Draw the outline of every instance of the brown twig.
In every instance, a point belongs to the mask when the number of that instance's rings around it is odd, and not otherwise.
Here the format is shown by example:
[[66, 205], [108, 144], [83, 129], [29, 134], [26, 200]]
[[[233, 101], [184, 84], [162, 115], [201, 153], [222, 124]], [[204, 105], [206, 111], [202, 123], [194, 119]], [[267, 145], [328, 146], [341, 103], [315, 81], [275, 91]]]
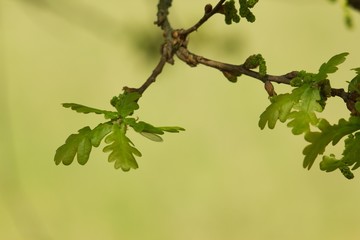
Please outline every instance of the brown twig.
[[[158, 64], [157, 65], [154, 69], [152, 73], [149, 77], [140, 88], [136, 89], [133, 89], [137, 92], [141, 94], [153, 83], [155, 82], [158, 75], [160, 75], [164, 67], [168, 60], [165, 53], [163, 53]], [[163, 48], [163, 52], [167, 50], [166, 44], [164, 44]]]
[[226, 63], [221, 62], [209, 59], [192, 53], [186, 48], [182, 46], [176, 53], [179, 59], [180, 59], [192, 67], [196, 66], [200, 64], [213, 68], [217, 69], [222, 72], [226, 72], [231, 74], [235, 76], [245, 75], [259, 80], [265, 83], [267, 81], [284, 84], [290, 84], [290, 81], [298, 75], [298, 71], [293, 71], [289, 73], [282, 75], [278, 76], [272, 75], [268, 75], [263, 76], [258, 72], [245, 68], [243, 64], [237, 65]]
[[214, 8], [209, 4], [205, 6], [204, 16], [193, 26], [181, 32], [181, 34], [185, 35], [186, 36], [195, 31], [210, 18], [215, 14], [218, 13], [222, 6], [225, 1], [226, 0], [220, 0], [216, 6]]
[[172, 28], [170, 23], [168, 19], [169, 9], [172, 3], [172, 0], [159, 0], [158, 6], [157, 19], [154, 23], [158, 26], [163, 30], [164, 41], [166, 41], [162, 44], [161, 51], [161, 56], [159, 61], [157, 65], [151, 74], [141, 87], [137, 88], [133, 88], [125, 87], [122, 89], [126, 92], [137, 92], [143, 94], [150, 85], [156, 81], [156, 79], [161, 73], [164, 67], [167, 63], [173, 64], [174, 62], [173, 57], [175, 53], [172, 44]]

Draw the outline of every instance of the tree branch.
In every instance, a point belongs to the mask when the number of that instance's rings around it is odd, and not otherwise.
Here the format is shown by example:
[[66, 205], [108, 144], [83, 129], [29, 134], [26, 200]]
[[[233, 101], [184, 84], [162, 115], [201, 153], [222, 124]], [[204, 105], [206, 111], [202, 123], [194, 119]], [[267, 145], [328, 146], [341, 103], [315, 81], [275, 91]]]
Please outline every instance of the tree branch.
[[[237, 65], [226, 63], [221, 62], [203, 57], [190, 52], [186, 47], [180, 47], [176, 54], [178, 58], [189, 65], [189, 66], [194, 67], [199, 64], [213, 68], [218, 70], [224, 73], [230, 74], [234, 76], [238, 76], [245, 75], [250, 77], [261, 81], [265, 84], [265, 88], [269, 95], [272, 96], [276, 94], [270, 82], [275, 83], [290, 85], [291, 80], [298, 76], [299, 72], [297, 71], [292, 71], [283, 75], [273, 75], [267, 74], [263, 76], [260, 73], [244, 67], [244, 64]], [[353, 93], [349, 93], [342, 89], [331, 88], [330, 91], [332, 97], [340, 97], [345, 102], [348, 109], [352, 115], [357, 115], [359, 114], [355, 108], [355, 104], [360, 95]]]
[[255, 71], [245, 68], [243, 64], [237, 65], [226, 63], [221, 62], [209, 59], [192, 53], [185, 47], [181, 47], [176, 53], [177, 57], [189, 65], [194, 67], [200, 64], [213, 68], [217, 69], [222, 72], [226, 72], [232, 75], [237, 76], [245, 75], [259, 80], [265, 83], [267, 81], [278, 83], [286, 84], [290, 84], [290, 81], [298, 75], [298, 71], [293, 71], [289, 73], [282, 75], [278, 76], [272, 75], [268, 75], [263, 76], [259, 73]]
[[[188, 29], [179, 29], [173, 30], [168, 19], [169, 9], [172, 3], [172, 0], [159, 0], [158, 6], [157, 19], [154, 23], [163, 30], [164, 42], [161, 48], [161, 56], [157, 65], [154, 69], [151, 74], [141, 87], [135, 88], [124, 87], [124, 91], [129, 92], [136, 92], [143, 94], [151, 84], [155, 82], [158, 77], [167, 63], [173, 64], [174, 62], [173, 56], [175, 55], [182, 61], [192, 67], [195, 67], [200, 64], [221, 71], [230, 81], [235, 82], [237, 77], [244, 75], [259, 80], [265, 84], [265, 88], [269, 95], [272, 96], [276, 95], [272, 83], [276, 83], [290, 85], [292, 79], [296, 78], [300, 72], [296, 71], [292, 71], [282, 75], [261, 74], [261, 73], [253, 70], [244, 64], [235, 65], [214, 60], [192, 53], [187, 49], [188, 41], [188, 35], [194, 32], [206, 22], [210, 18], [221, 11], [223, 4], [226, 0], [220, 0], [214, 8], [209, 4], [205, 6], [205, 12], [203, 17], [198, 22]], [[357, 113], [355, 106], [356, 100], [358, 96], [354, 96], [342, 89], [330, 88], [330, 94], [333, 98], [336, 96], [342, 98], [346, 104], [348, 109], [353, 115]], [[356, 3], [358, 0], [348, 2]]]
[[[133, 88], [123, 87], [124, 91], [129, 92], [137, 92], [141, 94], [153, 83], [155, 82], [158, 75], [160, 75], [164, 67], [167, 62], [167, 58], [165, 53], [163, 53], [158, 64], [157, 65], [150, 76], [149, 77], [140, 88], [135, 89]], [[163, 52], [168, 50], [165, 43], [163, 47]]]
[[158, 26], [163, 30], [164, 42], [161, 48], [161, 56], [159, 61], [157, 65], [154, 69], [152, 73], [140, 88], [133, 88], [125, 87], [122, 89], [126, 92], [137, 92], [141, 94], [153, 83], [155, 82], [157, 77], [162, 71], [167, 62], [168, 63], [173, 64], [174, 62], [173, 58], [174, 52], [172, 44], [173, 37], [172, 36], [172, 28], [170, 23], [168, 19], [169, 9], [172, 3], [172, 0], [159, 0], [157, 7], [158, 8], [157, 15], [157, 19], [154, 23]]
[[195, 31], [210, 18], [215, 14], [219, 12], [223, 4], [226, 0], [220, 0], [216, 6], [213, 9], [211, 4], [207, 4], [205, 7], [204, 12], [204, 16], [193, 26], [188, 29], [181, 32], [181, 34], [182, 34], [186, 36]]

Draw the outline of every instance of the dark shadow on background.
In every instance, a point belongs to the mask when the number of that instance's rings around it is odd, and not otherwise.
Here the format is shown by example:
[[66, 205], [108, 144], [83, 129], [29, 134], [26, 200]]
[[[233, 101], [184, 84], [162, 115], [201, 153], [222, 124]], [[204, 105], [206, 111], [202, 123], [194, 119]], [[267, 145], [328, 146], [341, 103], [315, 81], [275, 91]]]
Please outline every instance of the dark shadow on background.
[[58, 0], [53, 1], [43, 0], [17, 0], [24, 5], [23, 6], [24, 10], [28, 10], [25, 8], [31, 6], [35, 12], [26, 11], [30, 14], [36, 14], [36, 11], [40, 11], [52, 14], [52, 15], [60, 18], [73, 25], [84, 29], [95, 36], [103, 40], [109, 41], [113, 43], [117, 43], [123, 38], [122, 29], [122, 24], [119, 23], [117, 19], [111, 17], [97, 9], [94, 9], [93, 7], [80, 3], [76, 1]]

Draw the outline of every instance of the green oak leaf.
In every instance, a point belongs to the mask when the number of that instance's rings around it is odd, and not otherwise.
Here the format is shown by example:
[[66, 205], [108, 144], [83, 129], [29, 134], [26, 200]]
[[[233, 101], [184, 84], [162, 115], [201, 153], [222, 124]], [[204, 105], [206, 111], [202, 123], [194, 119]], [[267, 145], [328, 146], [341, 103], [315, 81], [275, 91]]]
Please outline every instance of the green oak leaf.
[[103, 138], [111, 132], [113, 123], [108, 122], [106, 123], [102, 123], [100, 124], [92, 130], [91, 137], [91, 142], [94, 147], [98, 147], [100, 144]]
[[355, 92], [358, 94], [360, 94], [360, 68], [355, 68], [351, 70], [357, 71], [356, 72], [357, 75], [350, 81], [348, 86], [348, 90], [350, 93]]
[[354, 170], [360, 167], [360, 133], [358, 132], [354, 135], [350, 134], [348, 138], [345, 141], [345, 148], [344, 148], [342, 161], [348, 166], [353, 166], [352, 169], [353, 170]]
[[98, 147], [103, 138], [111, 131], [112, 125], [111, 123], [101, 123], [96, 127], [92, 130], [88, 126], [83, 128], [79, 130], [77, 134], [72, 134], [66, 139], [65, 143], [57, 149], [55, 155], [54, 160], [57, 165], [61, 163], [65, 165], [70, 165], [73, 161], [76, 154], [78, 163], [82, 165], [86, 164], [88, 160], [93, 146]]
[[91, 142], [91, 131], [90, 127], [85, 127], [80, 129], [77, 134], [72, 134], [66, 139], [65, 143], [57, 149], [55, 155], [54, 160], [57, 165], [61, 163], [65, 165], [70, 165], [73, 161], [76, 154], [79, 164], [84, 165], [88, 160], [90, 152], [92, 147]]
[[320, 169], [323, 171], [330, 172], [334, 171], [339, 168], [342, 167], [346, 166], [346, 165], [343, 161], [336, 159], [334, 155], [329, 155], [331, 156], [323, 156], [323, 158], [321, 162], [320, 163]]
[[270, 98], [271, 102], [272, 102], [260, 116], [260, 119], [258, 124], [261, 129], [264, 129], [267, 124], [270, 129], [272, 129], [275, 127], [277, 121], [280, 120], [281, 122], [285, 122], [288, 118], [289, 113], [290, 113], [293, 106], [297, 101], [291, 94], [279, 94], [281, 95], [274, 96]]
[[156, 127], [148, 123], [141, 121], [137, 121], [136, 119], [132, 118], [124, 118], [124, 123], [129, 125], [131, 127], [137, 132], [141, 134], [143, 136], [153, 141], [160, 142], [164, 141], [163, 140], [159, 135], [161, 135], [165, 132], [177, 133], [185, 130], [184, 128], [171, 126], [165, 127]]
[[319, 89], [312, 86], [308, 84], [304, 84], [304, 85], [300, 87], [293, 90], [294, 99], [299, 99], [298, 103], [296, 103], [293, 108], [296, 109], [288, 115], [288, 119], [293, 119], [286, 125], [292, 128], [292, 133], [296, 135], [301, 134], [310, 130], [310, 125], [315, 125], [319, 122], [315, 112], [321, 112], [323, 109], [319, 102], [321, 98]]
[[[131, 119], [132, 121], [127, 123], [129, 123], [129, 124], [134, 130], [150, 140], [157, 142], [161, 142], [164, 140], [158, 135], [161, 135], [165, 133], [160, 129], [159, 129], [148, 123], [142, 121], [136, 122], [136, 120], [135, 119]], [[130, 120], [129, 119], [125, 119], [128, 120]]]
[[166, 126], [168, 127], [154, 127], [154, 129], [145, 129], [139, 133], [143, 136], [153, 141], [157, 142], [161, 142], [164, 140], [157, 134], [163, 134], [164, 132], [177, 133], [181, 131], [183, 131], [186, 129], [179, 127], [172, 127]]
[[165, 127], [156, 127], [159, 129], [165, 132], [175, 133], [179, 133], [181, 131], [185, 131], [185, 129], [181, 127], [173, 126], [167, 126]]
[[[351, 170], [356, 170], [360, 165], [360, 150], [359, 146], [360, 142], [360, 133], [358, 132], [354, 135], [350, 133], [345, 141], [345, 148], [343, 152], [343, 158], [339, 160], [335, 158], [335, 156], [331, 154], [330, 156], [324, 156], [322, 161], [320, 163], [320, 169], [324, 171], [329, 172], [339, 169], [344, 176], [348, 179], [353, 179], [354, 175]], [[353, 165], [352, 169], [349, 167]]]
[[321, 119], [318, 124], [318, 126], [321, 132], [307, 132], [305, 135], [305, 140], [311, 143], [303, 149], [303, 154], [305, 155], [303, 163], [303, 167], [310, 169], [318, 155], [322, 155], [324, 153], [325, 149], [329, 144], [336, 145], [343, 137], [359, 130], [360, 128], [360, 117], [350, 117], [348, 121], [343, 119], [339, 120], [338, 124], [330, 125], [325, 119]]
[[91, 141], [89, 138], [85, 137], [81, 139], [78, 146], [77, 155], [77, 161], [82, 165], [86, 164], [89, 158], [92, 147]]
[[140, 132], [145, 132], [157, 134], [164, 134], [164, 132], [160, 129], [159, 129], [148, 123], [141, 121], [137, 121], [133, 118], [127, 118], [123, 121], [130, 126], [137, 132], [142, 133]]
[[124, 118], [132, 114], [135, 110], [139, 109], [139, 106], [137, 102], [141, 96], [141, 94], [136, 92], [128, 92], [130, 93], [125, 93], [121, 94], [117, 97], [113, 97], [112, 101], [111, 99], [111, 104], [116, 108], [119, 114], [122, 118]]
[[142, 131], [144, 132], [140, 132], [141, 135], [149, 139], [150, 140], [157, 142], [161, 142], [163, 141], [162, 137], [159, 136], [159, 135], [152, 133], [146, 132]]
[[350, 70], [354, 70], [358, 76], [359, 74], [360, 76], [360, 67], [356, 68], [354, 68]]
[[338, 70], [337, 66], [344, 62], [346, 60], [346, 56], [350, 53], [345, 52], [336, 55], [329, 59], [327, 63], [323, 63], [319, 69], [319, 71], [315, 76], [314, 80], [317, 81], [321, 81], [327, 78], [329, 73], [334, 73]]
[[79, 113], [89, 114], [87, 113], [103, 114], [105, 118], [106, 119], [115, 119], [119, 117], [119, 113], [110, 111], [102, 110], [74, 103], [62, 103], [63, 107], [68, 108], [70, 108], [75, 111]]
[[347, 166], [343, 160], [340, 160], [336, 159], [334, 155], [329, 155], [331, 156], [324, 156], [322, 161], [320, 163], [320, 169], [327, 172], [331, 172], [337, 169], [339, 169], [344, 176], [348, 179], [352, 179], [354, 178], [354, 174], [351, 171], [349, 167], [350, 166]]
[[126, 124], [121, 123], [119, 124], [113, 124], [111, 133], [105, 138], [105, 141], [108, 145], [102, 150], [105, 152], [110, 152], [108, 159], [109, 162], [115, 162], [114, 165], [115, 169], [121, 168], [124, 171], [128, 171], [131, 169], [135, 169], [139, 167], [134, 156], [141, 157], [141, 153], [136, 149], [131, 141], [126, 135]]
[[286, 125], [291, 128], [293, 129], [291, 130], [294, 135], [297, 135], [308, 132], [310, 129], [310, 124], [315, 125], [318, 121], [318, 120], [315, 113], [311, 112], [303, 111], [294, 111], [296, 112], [291, 112], [289, 115], [289, 119], [293, 119]]

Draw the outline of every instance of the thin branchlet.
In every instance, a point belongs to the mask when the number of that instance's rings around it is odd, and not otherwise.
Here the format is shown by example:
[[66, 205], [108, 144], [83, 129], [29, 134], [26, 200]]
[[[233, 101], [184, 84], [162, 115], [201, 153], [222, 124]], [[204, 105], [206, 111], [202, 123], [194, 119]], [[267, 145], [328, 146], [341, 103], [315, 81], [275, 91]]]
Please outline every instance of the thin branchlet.
[[[194, 25], [191, 27], [183, 31], [182, 34], [186, 35], [186, 36], [195, 31], [200, 27], [210, 18], [217, 13], [219, 13], [220, 10], [225, 0], [222, 0], [218, 2], [218, 3], [213, 9], [211, 5], [209, 5], [209, 4], [205, 6], [204, 16]], [[209, 11], [207, 10], [208, 8], [209, 10]]]

